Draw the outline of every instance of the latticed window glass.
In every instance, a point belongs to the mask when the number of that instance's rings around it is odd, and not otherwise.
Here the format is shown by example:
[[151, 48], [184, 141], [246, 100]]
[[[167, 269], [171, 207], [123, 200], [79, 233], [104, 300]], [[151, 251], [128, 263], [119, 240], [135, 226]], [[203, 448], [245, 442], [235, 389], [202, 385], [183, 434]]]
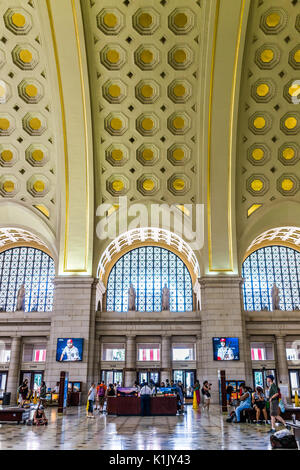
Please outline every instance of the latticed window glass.
[[18, 290], [22, 284], [24, 284], [26, 293], [25, 300], [25, 311], [51, 311], [53, 302], [53, 279], [55, 275], [55, 268], [53, 259], [47, 254], [38, 249], [27, 247], [8, 249], [0, 254], [0, 308], [4, 311], [15, 311], [16, 307]]
[[300, 299], [299, 295], [300, 283], [300, 253], [290, 248], [282, 246], [272, 246], [259, 249], [247, 257], [243, 264], [242, 270], [242, 274], [245, 280], [243, 287], [244, 301], [244, 308], [249, 311], [267, 309], [272, 311], [272, 297], [271, 293], [274, 282], [280, 291], [280, 310], [292, 310], [300, 308]]
[[178, 312], [182, 311], [192, 311], [193, 307], [192, 286], [192, 282], [190, 274], [187, 268], [181, 259], [173, 253], [163, 248], [151, 246], [137, 248], [129, 252], [119, 259], [112, 269], [109, 276], [107, 288], [107, 311], [111, 311], [124, 312], [128, 310], [128, 290], [132, 282], [136, 292], [136, 310], [141, 312], [145, 311], [150, 312], [162, 310], [162, 289], [166, 283], [170, 291], [170, 311]]

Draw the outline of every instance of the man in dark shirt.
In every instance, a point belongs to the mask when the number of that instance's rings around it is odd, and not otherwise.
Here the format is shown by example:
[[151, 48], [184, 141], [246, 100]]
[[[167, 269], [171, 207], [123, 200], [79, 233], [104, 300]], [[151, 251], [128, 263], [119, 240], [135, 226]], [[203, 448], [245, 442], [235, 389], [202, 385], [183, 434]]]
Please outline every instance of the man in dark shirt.
[[286, 426], [286, 424], [279, 414], [279, 393], [277, 385], [274, 382], [274, 377], [273, 375], [269, 375], [268, 377], [267, 375], [267, 381], [269, 388], [269, 398], [270, 408], [271, 424], [271, 428], [270, 433], [274, 433], [275, 431], [275, 426], [276, 420], [280, 422], [285, 426]]

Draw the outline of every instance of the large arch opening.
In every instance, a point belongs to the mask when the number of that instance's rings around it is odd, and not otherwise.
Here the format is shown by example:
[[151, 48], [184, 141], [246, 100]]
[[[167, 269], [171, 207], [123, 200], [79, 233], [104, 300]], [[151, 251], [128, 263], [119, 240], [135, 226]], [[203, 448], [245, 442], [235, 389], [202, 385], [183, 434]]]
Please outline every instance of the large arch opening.
[[272, 310], [272, 288], [275, 283], [279, 291], [279, 308], [282, 310], [300, 310], [300, 229], [297, 227], [277, 227], [266, 231], [256, 237], [247, 249], [242, 266], [242, 275], [245, 280], [243, 287], [244, 307], [247, 311]]
[[136, 310], [140, 312], [158, 312], [162, 310], [162, 291], [165, 285], [168, 287], [170, 294], [170, 311], [176, 312], [193, 311], [192, 278], [187, 268], [181, 259], [174, 253], [164, 248], [157, 246], [142, 246], [128, 252], [117, 261], [110, 272], [107, 285], [106, 298], [106, 310], [111, 311], [124, 312], [128, 311], [128, 290], [131, 284], [132, 284], [136, 292]]
[[[52, 311], [53, 301], [53, 290], [54, 292], [53, 280], [55, 276], [55, 264], [51, 252], [46, 244], [38, 235], [23, 229], [15, 227], [0, 228], [0, 311], [12, 312], [20, 309], [26, 312], [35, 311]], [[25, 292], [22, 305], [18, 305], [18, 290], [24, 285]]]
[[170, 311], [192, 311], [194, 306], [193, 296], [195, 292], [197, 308], [200, 308], [200, 302], [199, 293], [196, 289], [200, 272], [198, 261], [191, 247], [177, 235], [167, 230], [156, 228], [138, 228], [124, 233], [114, 240], [106, 249], [101, 257], [98, 268], [98, 276], [106, 290], [106, 311], [128, 311], [128, 290], [132, 282], [136, 292], [137, 300], [136, 311], [162, 311], [162, 290], [166, 283], [170, 293]]

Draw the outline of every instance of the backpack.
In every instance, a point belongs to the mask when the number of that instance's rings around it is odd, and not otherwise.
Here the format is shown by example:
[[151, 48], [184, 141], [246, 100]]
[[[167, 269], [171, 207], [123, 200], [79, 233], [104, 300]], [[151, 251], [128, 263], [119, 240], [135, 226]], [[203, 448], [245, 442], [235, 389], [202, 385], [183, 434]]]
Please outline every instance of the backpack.
[[235, 419], [236, 421], [236, 415], [235, 411], [232, 411], [229, 416], [226, 420], [227, 423], [230, 423], [234, 421]]
[[98, 392], [98, 396], [101, 397], [105, 395], [105, 391], [104, 386], [100, 386]]
[[298, 449], [297, 443], [295, 439], [294, 435], [287, 430], [283, 430], [277, 432], [270, 436], [270, 440], [272, 448], [274, 449], [278, 448], [293, 449]]

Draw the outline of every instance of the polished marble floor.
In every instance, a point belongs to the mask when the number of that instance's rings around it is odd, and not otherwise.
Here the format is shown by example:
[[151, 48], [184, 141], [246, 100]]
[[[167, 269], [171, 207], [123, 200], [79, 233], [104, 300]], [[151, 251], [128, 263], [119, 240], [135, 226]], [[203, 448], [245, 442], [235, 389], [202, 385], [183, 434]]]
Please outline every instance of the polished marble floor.
[[270, 449], [269, 426], [252, 424], [226, 424], [226, 415], [221, 415], [219, 407], [212, 405], [210, 413], [192, 410], [192, 406], [186, 406], [186, 412], [184, 416], [168, 417], [118, 417], [95, 414], [95, 419], [86, 419], [84, 407], [68, 409], [66, 415], [62, 417], [57, 415], [57, 409], [52, 408], [46, 410], [49, 421], [48, 427], [32, 427], [14, 424], [0, 424], [0, 450], [21, 449], [33, 450], [44, 449], [65, 450], [78, 449], [137, 450], [184, 450], [203, 449], [207, 450], [224, 449], [241, 450], [245, 449], [264, 450]]

